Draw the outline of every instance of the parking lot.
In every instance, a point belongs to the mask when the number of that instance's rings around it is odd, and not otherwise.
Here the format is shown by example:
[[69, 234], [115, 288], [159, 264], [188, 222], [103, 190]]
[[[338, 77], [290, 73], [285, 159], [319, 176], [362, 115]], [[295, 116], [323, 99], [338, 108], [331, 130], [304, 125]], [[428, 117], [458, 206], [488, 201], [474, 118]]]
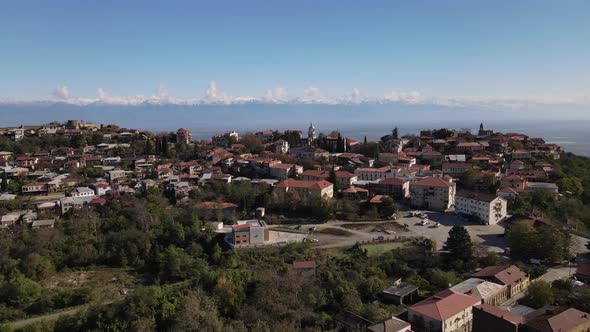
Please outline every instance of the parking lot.
[[[505, 238], [503, 236], [504, 232], [504, 228], [501, 224], [495, 225], [482, 225], [460, 219], [453, 213], [445, 213], [425, 211], [431, 221], [426, 225], [421, 225], [421, 219], [418, 217], [412, 217], [406, 216], [395, 221], [408, 226], [409, 231], [416, 236], [423, 236], [435, 240], [437, 245], [437, 249], [442, 249], [443, 243], [447, 240], [450, 229], [455, 225], [461, 225], [465, 227], [471, 236], [473, 242], [484, 244], [492, 251], [500, 253], [504, 251], [506, 244]], [[439, 227], [435, 227], [435, 223], [439, 223]], [[407, 212], [402, 213], [407, 214]]]

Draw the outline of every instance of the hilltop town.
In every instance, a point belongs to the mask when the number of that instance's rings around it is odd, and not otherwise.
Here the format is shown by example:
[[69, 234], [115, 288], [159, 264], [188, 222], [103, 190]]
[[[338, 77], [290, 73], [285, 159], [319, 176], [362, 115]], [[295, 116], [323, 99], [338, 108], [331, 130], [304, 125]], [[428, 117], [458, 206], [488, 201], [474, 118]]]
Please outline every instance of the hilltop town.
[[[313, 123], [305, 130], [263, 130], [251, 133], [217, 133], [207, 140], [194, 140], [189, 129], [163, 133], [72, 120], [65, 122], [0, 129], [0, 252], [0, 319], [8, 328], [45, 327], [66, 330], [111, 329], [118, 321], [121, 330], [200, 327], [196, 330], [231, 331], [257, 330], [432, 331], [590, 331], [590, 271], [590, 162], [540, 138], [522, 134], [494, 132], [480, 123], [478, 132], [440, 128], [405, 135], [395, 127], [377, 141], [355, 141], [336, 132], [318, 133]], [[68, 308], [73, 311], [58, 318], [48, 314]], [[94, 281], [106, 290], [88, 291]]]

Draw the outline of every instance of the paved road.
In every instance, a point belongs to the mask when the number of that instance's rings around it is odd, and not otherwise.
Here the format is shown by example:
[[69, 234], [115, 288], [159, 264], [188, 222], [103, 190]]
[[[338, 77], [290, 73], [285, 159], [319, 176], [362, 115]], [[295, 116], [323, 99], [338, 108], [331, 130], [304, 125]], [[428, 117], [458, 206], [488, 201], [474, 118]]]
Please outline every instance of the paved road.
[[501, 225], [482, 225], [463, 221], [453, 213], [426, 212], [430, 220], [440, 223], [440, 226], [434, 227], [433, 222], [423, 227], [420, 223], [420, 218], [414, 217], [405, 217], [397, 220], [399, 223], [408, 225], [409, 229], [413, 234], [426, 237], [436, 241], [438, 251], [442, 248], [447, 239], [450, 229], [455, 225], [463, 225], [469, 233], [474, 243], [481, 243], [488, 247], [489, 250], [500, 253], [504, 252], [506, 245], [504, 235], [504, 227]]

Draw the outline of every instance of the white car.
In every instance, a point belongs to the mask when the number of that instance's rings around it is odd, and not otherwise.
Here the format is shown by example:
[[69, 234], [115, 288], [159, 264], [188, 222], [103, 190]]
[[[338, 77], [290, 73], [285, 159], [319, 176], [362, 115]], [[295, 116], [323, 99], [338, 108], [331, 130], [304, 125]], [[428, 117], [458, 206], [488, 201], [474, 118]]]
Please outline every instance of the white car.
[[434, 225], [434, 227], [439, 227], [440, 225], [439, 221], [438, 223], [437, 221]]
[[424, 226], [428, 224], [429, 222], [429, 220], [427, 219], [425, 219], [421, 221], [421, 225]]
[[423, 213], [418, 216], [422, 219], [427, 219], [428, 217], [428, 215], [424, 213]]

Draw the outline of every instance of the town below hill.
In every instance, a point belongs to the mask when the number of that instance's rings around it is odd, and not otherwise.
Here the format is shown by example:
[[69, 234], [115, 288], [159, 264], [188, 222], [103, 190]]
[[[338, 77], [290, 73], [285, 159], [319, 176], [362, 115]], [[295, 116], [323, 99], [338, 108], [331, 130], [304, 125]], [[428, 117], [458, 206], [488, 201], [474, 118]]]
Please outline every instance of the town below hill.
[[305, 133], [300, 130], [219, 133], [206, 140], [194, 140], [189, 129], [164, 133], [73, 120], [0, 129], [0, 322], [3, 330], [37, 331], [134, 330], [263, 331], [331, 330], [350, 331], [590, 331], [590, 159], [564, 152], [560, 146], [519, 133], [499, 133], [480, 125], [477, 132], [444, 128], [420, 131], [419, 135], [401, 135], [396, 127], [376, 141], [350, 139], [339, 132], [319, 133], [311, 123]]

